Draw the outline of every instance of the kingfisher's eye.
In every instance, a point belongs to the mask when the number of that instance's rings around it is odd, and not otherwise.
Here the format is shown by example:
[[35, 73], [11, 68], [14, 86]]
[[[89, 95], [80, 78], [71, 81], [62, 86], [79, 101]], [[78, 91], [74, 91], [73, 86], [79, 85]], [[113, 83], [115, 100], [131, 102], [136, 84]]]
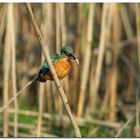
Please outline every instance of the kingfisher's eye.
[[68, 53], [64, 50], [61, 50], [61, 53], [67, 54]]
[[61, 50], [61, 53], [64, 53], [64, 50]]

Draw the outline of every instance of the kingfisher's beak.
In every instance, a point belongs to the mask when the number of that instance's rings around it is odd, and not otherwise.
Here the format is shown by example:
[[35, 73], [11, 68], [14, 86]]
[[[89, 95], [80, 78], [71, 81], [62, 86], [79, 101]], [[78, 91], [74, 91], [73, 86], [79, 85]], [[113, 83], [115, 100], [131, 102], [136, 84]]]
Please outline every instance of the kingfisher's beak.
[[75, 60], [78, 67], [79, 69], [79, 60], [76, 58]]
[[79, 61], [73, 54], [69, 54], [70, 57], [74, 60], [75, 60], [76, 63], [79, 69]]

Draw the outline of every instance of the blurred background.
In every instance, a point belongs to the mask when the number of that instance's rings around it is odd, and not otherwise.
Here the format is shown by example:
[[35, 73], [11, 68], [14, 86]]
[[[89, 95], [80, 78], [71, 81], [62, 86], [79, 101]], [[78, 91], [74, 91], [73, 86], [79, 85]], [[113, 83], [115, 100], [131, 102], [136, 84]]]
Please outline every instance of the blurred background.
[[[47, 46], [47, 49], [50, 54], [58, 53], [61, 47], [68, 43], [73, 47], [75, 56], [79, 59], [80, 65], [80, 70], [73, 61], [70, 75], [62, 80], [61, 82], [69, 102], [73, 114], [80, 128], [83, 137], [114, 137], [122, 127], [124, 123], [130, 120], [129, 124], [125, 128], [119, 135], [121, 137], [140, 137], [139, 116], [140, 103], [139, 99], [140, 89], [140, 10], [140, 4], [106, 3], [72, 3], [43, 3], [31, 4], [31, 5]], [[44, 60], [41, 47], [33, 29], [28, 13], [24, 4], [0, 4], [0, 108], [10, 100], [19, 90], [36, 76]], [[9, 106], [0, 113], [0, 137], [22, 137], [74, 137], [74, 132], [66, 113], [54, 82], [47, 81], [46, 83], [41, 83], [37, 82], [33, 83], [23, 91], [21, 95], [14, 100]]]

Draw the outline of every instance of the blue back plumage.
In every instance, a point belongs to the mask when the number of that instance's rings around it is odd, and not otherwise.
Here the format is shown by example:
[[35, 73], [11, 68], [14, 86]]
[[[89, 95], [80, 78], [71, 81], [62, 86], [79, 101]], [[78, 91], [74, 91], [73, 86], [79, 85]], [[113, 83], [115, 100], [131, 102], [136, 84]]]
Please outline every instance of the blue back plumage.
[[39, 75], [40, 75], [47, 72], [48, 71], [49, 71], [48, 65], [46, 61], [44, 61], [44, 63], [40, 70], [39, 71]]

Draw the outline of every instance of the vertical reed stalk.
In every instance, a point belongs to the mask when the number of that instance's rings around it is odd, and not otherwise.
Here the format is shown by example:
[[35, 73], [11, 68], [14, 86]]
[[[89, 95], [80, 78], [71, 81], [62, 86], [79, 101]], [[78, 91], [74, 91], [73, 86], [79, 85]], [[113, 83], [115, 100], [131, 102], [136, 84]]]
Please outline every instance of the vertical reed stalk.
[[96, 98], [100, 84], [101, 73], [103, 61], [105, 49], [105, 45], [106, 33], [106, 25], [108, 13], [108, 10], [109, 4], [105, 3], [106, 4], [103, 4], [102, 18], [101, 25], [101, 30], [100, 37], [99, 48], [98, 57], [96, 69], [95, 76], [94, 87], [94, 91], [92, 97], [92, 102], [90, 103], [90, 107], [93, 108], [93, 112], [95, 110], [96, 100]]
[[96, 61], [95, 58], [97, 57], [93, 56], [90, 58], [94, 61], [91, 61], [91, 66], [90, 70], [89, 79], [90, 80], [89, 83], [90, 83], [89, 86], [89, 95], [88, 99], [89, 99], [87, 108], [85, 114], [86, 114], [85, 117], [89, 115], [90, 115], [91, 111], [92, 113], [92, 108], [90, 108], [90, 102], [92, 102], [92, 98], [89, 97], [93, 97], [92, 96], [94, 89], [93, 82], [94, 84], [94, 78], [93, 78], [95, 74], [95, 65]]
[[[42, 122], [43, 108], [43, 102], [44, 104], [43, 100], [44, 94], [45, 84], [39, 84], [39, 111], [38, 116], [37, 129], [37, 137], [40, 137], [41, 136]], [[42, 58], [43, 58], [43, 57], [42, 56]]]
[[[66, 43], [67, 39], [66, 27], [65, 16], [65, 4], [64, 3], [60, 3], [60, 25], [61, 31], [62, 41], [62, 45], [63, 47]], [[64, 85], [66, 93], [68, 94], [69, 90], [69, 81], [67, 76], [66, 78], [64, 78], [63, 82], [64, 80]]]
[[0, 23], [0, 43], [3, 37], [6, 25], [5, 23], [6, 17], [6, 4], [3, 4], [3, 5], [0, 12], [0, 18], [1, 16]]
[[[133, 31], [132, 33], [133, 29], [132, 31], [131, 26], [128, 13], [125, 5], [124, 4], [120, 10], [121, 15], [123, 24], [124, 26], [125, 32], [127, 37], [129, 41], [131, 41], [133, 37]], [[133, 84], [132, 83], [134, 82], [134, 78], [132, 74], [128, 74], [130, 75], [128, 78], [128, 87], [126, 92], [126, 96], [125, 100], [128, 101], [130, 101], [132, 99], [133, 93]], [[132, 54], [133, 56], [133, 52], [129, 51], [129, 48], [128, 50], [128, 54], [131, 60], [132, 58], [133, 60]]]
[[[61, 37], [62, 41], [61, 39], [62, 45], [63, 47], [66, 43], [67, 39], [66, 27], [65, 16], [65, 4], [64, 3], [60, 3], [59, 7], [60, 9], [60, 25], [61, 33], [62, 39]], [[69, 93], [69, 81], [68, 77], [65, 77], [62, 82], [63, 87], [64, 85], [64, 90], [66, 94], [67, 98], [69, 96], [67, 96]], [[61, 111], [62, 114], [64, 109], [62, 105], [62, 111], [61, 109], [62, 113]]]
[[[11, 37], [10, 34], [10, 30], [9, 30], [11, 25], [10, 24], [10, 9], [9, 4], [5, 5], [7, 6], [6, 21], [7, 19], [6, 29], [5, 40], [4, 51], [3, 66], [4, 64], [3, 69], [4, 79], [4, 83], [3, 87], [4, 87], [3, 91], [4, 89], [3, 94], [3, 98], [4, 104], [7, 104], [8, 102], [9, 85], [9, 80], [10, 66], [11, 52], [10, 41]], [[3, 117], [3, 137], [8, 137], [9, 130], [8, 127], [8, 117], [9, 115], [8, 110], [8, 106], [5, 110], [4, 108]]]
[[[43, 4], [43, 14], [44, 26], [42, 26], [42, 32], [45, 40], [44, 40], [47, 45], [46, 44], [46, 49], [50, 52], [52, 49], [51, 50], [49, 46], [53, 45], [52, 44], [51, 40], [53, 23], [52, 20], [52, 4], [50, 3], [45, 3], [47, 4]], [[51, 89], [52, 84], [51, 82], [47, 82], [46, 87], [45, 85], [46, 89], [46, 92], [49, 93], [45, 96], [47, 96], [47, 98], [48, 112], [52, 113], [54, 109], [54, 107], [52, 110], [52, 105], [54, 101], [53, 99], [52, 101], [52, 98], [55, 99], [54, 93], [53, 95]]]
[[136, 22], [137, 36], [137, 41], [138, 55], [138, 64], [140, 70], [140, 15], [139, 17], [140, 12], [139, 8], [139, 4], [135, 4], [136, 12]]
[[[14, 20], [15, 22], [14, 15], [14, 7], [12, 3], [10, 4], [9, 5], [9, 12], [10, 10], [9, 15], [10, 13], [9, 17], [10, 25], [11, 25], [9, 31], [10, 29], [11, 43], [10, 41], [11, 45], [12, 59], [12, 80], [13, 82], [12, 81], [13, 85], [13, 96], [16, 96], [17, 89], [16, 78], [16, 48], [15, 44], [16, 46], [15, 41], [15, 28], [14, 24], [15, 26]], [[14, 137], [17, 137], [18, 135], [18, 116], [17, 112], [18, 106], [17, 98], [15, 98], [14, 103], [15, 112], [14, 115]]]
[[[61, 29], [60, 31], [61, 27], [60, 10], [60, 4], [56, 3], [55, 6], [55, 15], [56, 29], [56, 52], [59, 53], [60, 51], [61, 46], [60, 48], [61, 45]], [[55, 102], [55, 106], [56, 110], [60, 113], [58, 114], [62, 114], [63, 109], [63, 105], [61, 101], [60, 100], [59, 96], [56, 95]]]
[[[47, 26], [45, 27], [43, 28], [46, 28], [47, 27], [46, 32], [47, 37], [45, 37], [45, 42], [49, 43], [48, 44], [48, 46], [50, 46], [52, 42], [51, 43], [52, 30], [53, 26], [52, 25], [53, 21], [52, 23], [52, 4], [50, 3], [46, 3], [44, 7], [43, 5], [44, 11], [47, 13], [44, 13], [44, 19], [45, 17], [44, 22]], [[49, 48], [51, 47], [47, 47], [47, 48], [49, 51], [50, 52], [52, 51], [50, 50], [54, 50]]]
[[46, 93], [47, 98], [47, 102], [48, 112], [51, 113], [52, 113], [54, 108], [52, 108], [52, 105], [51, 94], [52, 96], [51, 91], [51, 83], [48, 81], [46, 85], [46, 90], [45, 90], [47, 94]]
[[95, 4], [91, 3], [93, 4], [90, 4], [89, 11], [88, 23], [87, 30], [87, 39], [86, 50], [85, 54], [83, 67], [82, 76], [80, 91], [78, 106], [77, 116], [79, 117], [83, 115], [83, 109], [85, 101], [86, 90], [88, 79], [89, 70], [90, 66], [91, 54], [92, 42], [93, 36], [94, 18]]
[[[137, 36], [137, 41], [138, 55], [138, 65], [140, 71], [140, 37], [139, 39], [140, 33], [140, 17], [139, 16], [140, 12], [139, 8], [139, 4], [135, 4], [136, 12], [136, 22]], [[140, 137], [140, 116], [139, 101], [139, 92], [136, 92], [136, 137]], [[140, 82], [140, 81], [138, 81], [138, 87]]]
[[116, 91], [117, 89], [117, 73], [116, 66], [113, 66], [112, 70], [112, 74], [111, 77], [112, 75], [110, 82], [111, 82], [110, 85], [111, 83], [110, 87], [111, 85], [110, 92], [110, 107], [109, 118], [111, 121], [115, 121], [116, 119], [116, 109], [115, 111], [116, 107], [117, 95]]
[[[38, 94], [39, 98], [39, 111], [38, 115], [37, 130], [37, 137], [40, 137], [41, 136], [42, 122], [43, 107], [43, 102], [44, 104], [43, 100], [45, 89], [45, 84], [39, 84], [39, 93], [38, 91], [39, 95]], [[41, 25], [41, 30], [43, 34], [44, 39], [46, 36], [46, 30], [43, 29], [47, 27], [46, 25], [47, 25], [45, 21], [46, 21], [46, 16], [45, 18], [46, 14], [45, 14], [47, 7], [46, 9], [46, 4], [44, 4], [42, 5], [43, 9], [42, 7], [43, 18], [44, 20], [42, 21], [44, 21]], [[41, 56], [41, 63], [44, 61], [43, 54]]]
[[[140, 112], [139, 109], [140, 111], [139, 104], [139, 89], [137, 89], [136, 96], [136, 126], [135, 127], [136, 137], [140, 137], [140, 114], [139, 116]], [[138, 86], [138, 88], [139, 88], [139, 87]]]
[[110, 86], [107, 85], [110, 85], [111, 81], [110, 83], [111, 79], [111, 74], [109, 73], [111, 73], [112, 57], [112, 53], [111, 49], [112, 49], [110, 45], [112, 35], [112, 31], [111, 28], [112, 30], [113, 15], [114, 11], [113, 13], [114, 9], [114, 4], [115, 3], [109, 5], [109, 12], [107, 24], [106, 39], [106, 46], [105, 61], [106, 66], [105, 77], [105, 95], [103, 100], [101, 104], [100, 115], [100, 117], [105, 113], [107, 108], [108, 108], [108, 104], [109, 96]]
[[[110, 110], [111, 110], [109, 114], [109, 117], [111, 121], [115, 121], [116, 119], [116, 114], [117, 98], [117, 78], [118, 80], [117, 76], [118, 78], [117, 65], [117, 61], [119, 50], [118, 44], [120, 40], [121, 29], [120, 20], [119, 21], [120, 17], [118, 13], [118, 11], [117, 4], [114, 4], [113, 7], [114, 7], [113, 10], [113, 18], [114, 16], [113, 25], [113, 33], [112, 38], [113, 42], [112, 55], [113, 56], [112, 61], [112, 65], [111, 80], [109, 86], [110, 84]], [[117, 35], [116, 33], [117, 31]]]
[[126, 34], [129, 40], [131, 40], [133, 37], [133, 35], [129, 21], [127, 13], [125, 6], [124, 5], [121, 9], [121, 14], [124, 26]]
[[[74, 50], [76, 58], [80, 59], [79, 58], [80, 54], [80, 50], [82, 35], [82, 30], [81, 30], [83, 27], [83, 3], [78, 3], [78, 14], [77, 25], [76, 27], [77, 29], [75, 43], [74, 42], [75, 46], [75, 50]], [[76, 68], [78, 67], [73, 67], [73, 75], [72, 86], [74, 90], [73, 90], [72, 94], [71, 98], [72, 96], [72, 103], [73, 103], [75, 107], [74, 106], [75, 110], [76, 110], [78, 103], [77, 101], [78, 97], [79, 86], [80, 86], [78, 79], [79, 80], [80, 71]]]
[[60, 17], [61, 27], [62, 41], [62, 46], [65, 45], [67, 39], [66, 36], [66, 29], [65, 16], [65, 4], [64, 3], [60, 3]]
[[60, 14], [59, 4], [55, 4], [55, 13], [56, 27], [56, 52], [58, 53], [60, 50], [60, 16], [59, 18]]

